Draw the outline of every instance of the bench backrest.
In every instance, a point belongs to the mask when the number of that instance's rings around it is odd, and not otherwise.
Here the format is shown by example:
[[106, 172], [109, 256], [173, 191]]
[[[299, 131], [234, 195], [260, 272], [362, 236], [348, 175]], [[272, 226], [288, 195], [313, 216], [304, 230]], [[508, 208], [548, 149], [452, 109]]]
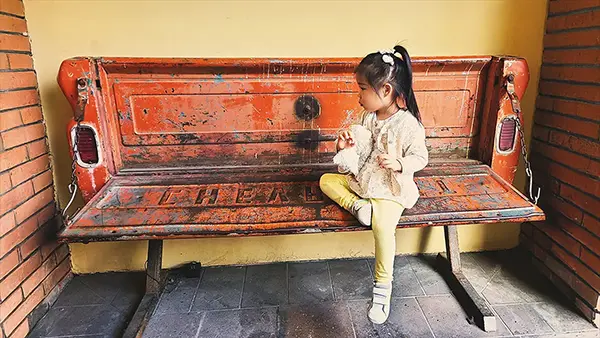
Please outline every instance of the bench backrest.
[[[330, 164], [335, 151], [334, 140], [340, 129], [356, 122], [360, 111], [353, 71], [360, 59], [217, 59], [75, 58], [62, 63], [58, 81], [77, 115], [83, 114], [83, 125], [88, 127], [79, 137], [80, 146], [79, 165], [88, 169], [79, 172], [80, 184], [86, 199], [95, 194], [110, 177], [117, 174], [166, 173], [249, 166], [248, 171], [263, 167], [286, 168], [305, 168]], [[495, 145], [499, 139], [501, 118], [512, 114], [506, 93], [502, 91], [507, 73], [515, 74], [518, 95], [522, 95], [528, 79], [526, 64], [522, 59], [487, 57], [455, 57], [451, 58], [415, 58], [413, 67], [415, 72], [414, 86], [427, 133], [427, 141], [432, 160], [475, 159], [488, 164], [510, 182], [514, 174], [518, 153], [515, 132], [508, 136], [514, 141], [510, 151], [499, 151]]]

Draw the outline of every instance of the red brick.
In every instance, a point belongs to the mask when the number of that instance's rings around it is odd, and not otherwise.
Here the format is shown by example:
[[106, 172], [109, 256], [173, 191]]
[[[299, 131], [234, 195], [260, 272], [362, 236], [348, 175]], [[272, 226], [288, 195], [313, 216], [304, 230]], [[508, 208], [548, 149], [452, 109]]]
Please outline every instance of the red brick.
[[50, 168], [49, 157], [47, 154], [25, 163], [21, 165], [10, 170], [11, 180], [15, 186], [41, 173]]
[[544, 261], [546, 265], [552, 272], [556, 276], [569, 285], [572, 285], [574, 280], [577, 279], [573, 272], [567, 268], [561, 263], [556, 259], [550, 255], [547, 255]]
[[593, 195], [600, 195], [600, 180], [594, 179], [588, 176], [579, 173], [572, 170], [564, 166], [560, 165], [556, 163], [550, 162], [548, 169], [548, 173], [554, 177], [573, 186], [574, 186], [587, 193]]
[[57, 262], [59, 262], [69, 256], [69, 250], [68, 245], [64, 244], [60, 246], [55, 252]]
[[3, 281], [3, 286], [0, 290], [0, 299], [3, 300], [7, 298], [18, 286], [20, 284], [40, 266], [41, 262], [41, 258], [39, 252], [37, 252], [22, 263], [19, 267], [6, 277]]
[[598, 137], [600, 129], [600, 124], [592, 122], [583, 121], [541, 110], [537, 110], [535, 114], [535, 123], [538, 124], [562, 130], [592, 138]]
[[5, 255], [22, 242], [28, 237], [35, 232], [38, 227], [36, 219], [31, 219], [19, 225], [12, 231], [8, 233], [4, 236], [0, 238], [0, 257]]
[[29, 69], [33, 69], [33, 60], [31, 55], [23, 54], [9, 54], [8, 56], [9, 66], [10, 64], [10, 69], [15, 70]]
[[[600, 92], [599, 87], [594, 85], [578, 84], [564, 83], [541, 80], [539, 90], [540, 94], [550, 95], [592, 101], [600, 101]], [[600, 51], [596, 54], [600, 55]]]
[[7, 172], [5, 173], [0, 174], [0, 195], [2, 195], [9, 191], [11, 188], [12, 190], [12, 184], [10, 178], [10, 173]]
[[19, 256], [17, 250], [13, 250], [12, 252], [0, 259], [0, 276], [5, 276], [15, 268], [19, 263]]
[[5, 330], [10, 336], [21, 323], [38, 304], [43, 300], [44, 296], [43, 288], [40, 286], [30, 295], [25, 300], [17, 310], [7, 318], [3, 324]]
[[[0, 113], [0, 131], [3, 131], [20, 126], [23, 124], [19, 111], [7, 111], [9, 112]], [[2, 86], [1, 83], [0, 86]], [[2, 74], [1, 72], [0, 75]]]
[[577, 190], [567, 185], [562, 185], [560, 194], [563, 199], [567, 200], [576, 205], [585, 211], [592, 212], [596, 210], [600, 210], [600, 200], [591, 196], [584, 194]]
[[30, 158], [35, 158], [45, 153], [47, 153], [47, 150], [46, 139], [42, 139], [37, 141], [36, 141], [29, 144], [27, 146], [29, 157]]
[[2, 140], [6, 148], [10, 148], [26, 143], [45, 137], [45, 132], [44, 127], [42, 123], [36, 124], [25, 126], [7, 131], [2, 133]]
[[16, 220], [18, 223], [23, 221], [27, 219], [51, 202], [52, 202], [54, 198], [53, 189], [51, 186], [43, 191], [37, 194], [26, 202], [21, 205], [15, 209], [16, 216]]
[[21, 291], [22, 290], [18, 289], [7, 297], [0, 305], [0, 322], [4, 321], [21, 303], [23, 300], [23, 296]]
[[24, 8], [22, 0], [3, 0], [1, 1], [0, 2], [0, 12], [3, 12], [23, 17], [25, 16], [24, 12]]
[[599, 171], [597, 171], [600, 162], [582, 156], [556, 147], [548, 144], [545, 144], [536, 140], [533, 140], [532, 145], [532, 151], [540, 154], [552, 160], [566, 165], [578, 170], [595, 176]]
[[542, 79], [557, 80], [564, 80], [580, 82], [588, 82], [592, 83], [600, 81], [600, 68], [573, 67], [565, 66], [550, 66], [542, 65], [541, 76]]
[[28, 71], [26, 72], [6, 72], [0, 73], [0, 90], [12, 90], [16, 89], [25, 88], [35, 87], [37, 84], [35, 73], [32, 71]]
[[2, 102], [2, 107], [0, 107], [0, 110], [6, 110], [14, 108], [18, 108], [35, 104], [39, 104], [39, 97], [36, 89], [29, 90], [24, 90], [4, 92], [0, 93], [0, 102]]
[[16, 51], [21, 51], [30, 52], [30, 45], [28, 37], [23, 35], [18, 34], [0, 34], [0, 44], [3, 50]]
[[580, 253], [581, 248], [581, 244], [559, 228], [550, 223], [544, 222], [538, 225], [542, 231], [546, 233], [552, 240], [564, 247], [567, 251], [576, 255]]
[[14, 216], [14, 212], [10, 212], [5, 215], [1, 217], [0, 218], [0, 237], [3, 236], [10, 231], [16, 227], [15, 217]]
[[27, 152], [27, 148], [24, 146], [0, 152], [0, 171], [4, 171], [8, 169], [12, 168], [28, 160]]
[[29, 124], [37, 122], [42, 120], [42, 112], [41, 107], [37, 106], [33, 106], [35, 107], [30, 107], [21, 109], [20, 112], [22, 119], [22, 120], [24, 124]]
[[0, 53], [0, 69], [8, 69], [9, 67], [9, 59], [7, 54], [5, 53]]
[[548, 12], [551, 15], [579, 10], [584, 9], [596, 7], [598, 6], [597, 0], [558, 0], [554, 1], [550, 1], [549, 5]]
[[582, 211], [578, 208], [572, 205], [553, 196], [548, 198], [550, 205], [553, 209], [555, 211], [559, 212], [566, 217], [577, 224], [581, 224], [582, 219], [583, 215]]
[[581, 243], [586, 247], [595, 250], [599, 250], [596, 248], [600, 248], [600, 239], [599, 239], [584, 228], [571, 222], [563, 217], [557, 217], [556, 223], [565, 231]]
[[573, 135], [569, 135], [561, 132], [555, 131], [551, 131], [549, 139], [550, 143], [568, 148], [578, 153], [588, 155], [592, 157], [600, 159], [600, 147], [597, 142], [592, 141], [581, 138]]
[[52, 292], [55, 287], [61, 283], [70, 272], [71, 268], [70, 267], [70, 263], [69, 259], [65, 259], [59, 263], [57, 268], [52, 271], [49, 275], [43, 282], [42, 284], [44, 288], [46, 295]]
[[594, 29], [590, 29], [573, 31], [568, 31], [553, 33], [549, 33], [544, 36], [544, 47], [570, 47], [574, 46], [583, 47], [598, 46], [600, 43], [600, 31], [599, 27]]
[[555, 244], [552, 248], [552, 252], [558, 257], [570, 268], [574, 271], [577, 276], [582, 279], [596, 290], [600, 290], [600, 277], [581, 262], [578, 257], [569, 254], [564, 250]]
[[23, 320], [23, 322], [17, 327], [9, 338], [26, 338], [29, 332], [29, 327], [28, 320]]
[[39, 211], [36, 217], [39, 225], [42, 226], [47, 222], [51, 220], [55, 215], [56, 211], [56, 207], [55, 203], [51, 203], [47, 205], [40, 211]]
[[[596, 236], [600, 237], [600, 221], [599, 221], [593, 217], [588, 214], [584, 214], [583, 221], [583, 226], [591, 232], [595, 234]], [[600, 247], [596, 248], [597, 252], [600, 252]], [[594, 210], [597, 214], [598, 210], [598, 209]]]
[[600, 59], [600, 54], [597, 50], [593, 49], [574, 49], [570, 50], [545, 50], [543, 53], [543, 63], [564, 64], [571, 64], [594, 65], [599, 63]]
[[575, 278], [573, 281], [572, 286], [576, 293], [582, 298], [589, 303], [593, 304], [598, 302], [598, 296], [599, 298], [598, 292], [578, 278]]
[[551, 239], [544, 233], [537, 229], [533, 229], [533, 241], [537, 244], [544, 249], [548, 250], [549, 251], [553, 244]]
[[587, 248], [584, 248], [581, 252], [580, 257], [583, 262], [587, 265], [594, 271], [600, 272], [600, 258]]
[[589, 27], [600, 26], [600, 15], [598, 11], [587, 11], [589, 12], [579, 13], [568, 15], [557, 16], [548, 18], [546, 25], [548, 33], [557, 30], [562, 30], [578, 28], [585, 28]]
[[31, 182], [27, 182], [10, 191], [4, 195], [0, 196], [0, 216], [11, 210], [21, 203], [26, 200], [31, 196], [33, 196], [33, 187]]
[[24, 258], [29, 256], [33, 252], [40, 247], [47, 241], [45, 229], [39, 228], [33, 235], [26, 239], [21, 243], [20, 248], [21, 256]]
[[6, 15], [0, 15], [0, 31], [6, 31], [11, 32], [22, 33], [27, 32], [27, 28], [26, 21], [22, 18], [18, 18]]
[[[576, 116], [593, 120], [600, 121], [600, 105], [598, 105], [581, 102], [543, 96], [539, 96], [537, 102], [537, 107], [546, 110], [568, 115]], [[555, 67], [560, 68], [571, 69], [567, 67]], [[600, 75], [600, 67], [597, 71]], [[548, 69], [555, 68], [553, 67], [548, 67]], [[585, 68], [577, 68], [580, 69], [587, 69]], [[600, 79], [596, 81], [600, 81]]]
[[45, 280], [48, 275], [57, 267], [57, 263], [53, 256], [51, 257], [43, 263], [36, 271], [23, 282], [22, 286], [23, 293], [25, 297], [26, 297], [32, 292], [39, 286], [41, 285], [43, 280]]
[[[588, 319], [588, 320], [592, 321], [595, 326], [598, 327], [600, 326], [600, 317], [598, 313], [596, 313], [592, 307], [583, 301], [579, 298], [575, 298], [575, 305], [584, 316], [584, 318]], [[600, 308], [600, 301], [597, 301], [597, 306], [596, 304], [595, 308]]]
[[61, 244], [56, 241], [48, 241], [48, 242], [43, 245], [42, 245], [41, 249], [42, 259], [46, 259], [51, 255], [54, 253], [54, 252]]
[[52, 184], [52, 173], [50, 170], [46, 170], [45, 172], [38, 176], [33, 179], [32, 181], [34, 188], [34, 190], [36, 193], [44, 189], [50, 185]]

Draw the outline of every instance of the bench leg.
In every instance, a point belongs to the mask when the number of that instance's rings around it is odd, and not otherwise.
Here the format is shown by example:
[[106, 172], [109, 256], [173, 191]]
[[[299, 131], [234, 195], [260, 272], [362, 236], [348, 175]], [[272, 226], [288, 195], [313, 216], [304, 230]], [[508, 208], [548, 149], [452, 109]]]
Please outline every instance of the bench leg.
[[150, 240], [148, 243], [148, 255], [146, 271], [146, 286], [144, 296], [140, 302], [137, 309], [123, 335], [124, 338], [134, 338], [141, 337], [144, 330], [158, 302], [159, 295], [162, 288], [161, 277], [162, 253], [163, 244], [162, 240]]
[[458, 232], [456, 226], [444, 226], [445, 239], [446, 243], [446, 255], [438, 255], [438, 260], [442, 273], [456, 297], [463, 307], [469, 316], [471, 321], [487, 332], [497, 331], [495, 315], [479, 294], [464, 275], [461, 270], [460, 255], [458, 239]]

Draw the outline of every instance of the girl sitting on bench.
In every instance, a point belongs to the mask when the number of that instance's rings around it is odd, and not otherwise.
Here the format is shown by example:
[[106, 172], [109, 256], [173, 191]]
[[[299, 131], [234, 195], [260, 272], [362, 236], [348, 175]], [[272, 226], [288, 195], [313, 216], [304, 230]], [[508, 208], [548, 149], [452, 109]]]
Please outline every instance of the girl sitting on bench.
[[359, 102], [366, 112], [362, 114], [360, 126], [355, 126], [341, 132], [336, 145], [338, 153], [334, 161], [338, 163], [341, 174], [324, 174], [320, 180], [321, 190], [331, 199], [354, 215], [361, 224], [372, 227], [375, 241], [375, 277], [372, 303], [368, 312], [368, 317], [373, 323], [380, 324], [385, 322], [389, 316], [393, 274], [394, 259], [396, 251], [395, 230], [404, 209], [413, 207], [419, 197], [419, 192], [413, 178], [414, 173], [424, 168], [428, 162], [428, 153], [425, 143], [425, 131], [421, 121], [420, 114], [412, 87], [413, 78], [411, 62], [408, 52], [401, 46], [395, 46], [392, 51], [382, 51], [369, 54], [360, 63], [354, 72], [360, 89]]

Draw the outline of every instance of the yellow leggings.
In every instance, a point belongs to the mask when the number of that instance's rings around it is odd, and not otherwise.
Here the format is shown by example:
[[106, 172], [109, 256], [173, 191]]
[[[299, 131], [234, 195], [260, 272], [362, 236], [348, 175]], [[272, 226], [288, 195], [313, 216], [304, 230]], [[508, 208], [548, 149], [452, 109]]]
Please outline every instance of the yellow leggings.
[[[375, 281], [381, 283], [390, 283], [393, 278], [393, 270], [396, 247], [395, 236], [396, 227], [404, 209], [400, 204], [392, 200], [380, 199], [369, 199], [373, 207], [372, 223], [372, 227], [375, 243]], [[347, 176], [339, 174], [324, 174], [320, 180], [320, 188], [328, 197], [348, 211], [355, 201], [361, 199], [351, 189], [348, 184]]]

